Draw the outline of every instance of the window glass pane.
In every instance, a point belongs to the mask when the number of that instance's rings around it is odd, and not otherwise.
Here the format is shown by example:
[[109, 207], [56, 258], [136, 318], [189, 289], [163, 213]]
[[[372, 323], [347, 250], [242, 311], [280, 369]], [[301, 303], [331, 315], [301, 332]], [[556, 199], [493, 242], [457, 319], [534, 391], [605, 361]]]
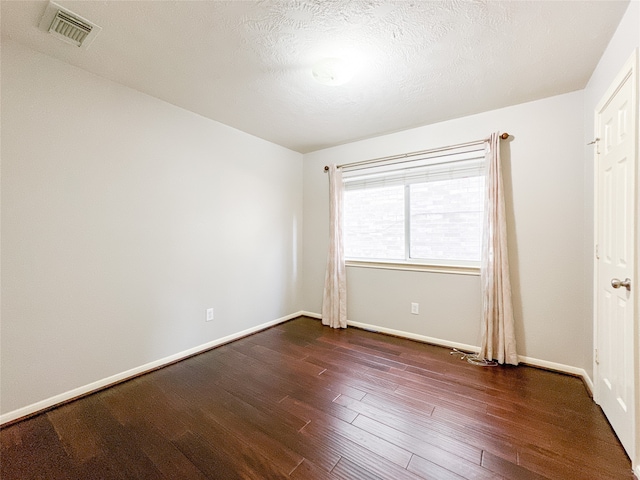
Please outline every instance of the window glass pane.
[[469, 177], [415, 184], [410, 185], [410, 209], [411, 213], [410, 224], [410, 257], [416, 259], [453, 260], [480, 261], [482, 236], [484, 176]]
[[385, 187], [357, 190], [346, 190], [344, 196], [344, 222], [345, 256], [349, 258], [390, 259], [405, 260], [404, 247], [404, 185], [399, 185]]

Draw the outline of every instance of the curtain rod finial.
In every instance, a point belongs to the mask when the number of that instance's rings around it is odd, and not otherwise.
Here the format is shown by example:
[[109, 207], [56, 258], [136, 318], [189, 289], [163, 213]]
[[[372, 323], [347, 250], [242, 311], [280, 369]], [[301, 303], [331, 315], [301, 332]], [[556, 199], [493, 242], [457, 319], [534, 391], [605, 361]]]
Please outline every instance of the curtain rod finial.
[[328, 166], [324, 166], [324, 170], [325, 172], [329, 170], [329, 167]]
[[510, 136], [509, 134], [505, 132], [500, 135], [500, 138], [504, 140], [505, 139], [506, 139]]

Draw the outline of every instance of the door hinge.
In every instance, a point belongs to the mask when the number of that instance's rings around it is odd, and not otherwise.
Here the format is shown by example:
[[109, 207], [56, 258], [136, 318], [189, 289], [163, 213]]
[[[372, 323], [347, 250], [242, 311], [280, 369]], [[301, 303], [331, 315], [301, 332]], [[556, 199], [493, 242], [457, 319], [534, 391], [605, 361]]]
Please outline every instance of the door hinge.
[[599, 355], [597, 347], [594, 352], [595, 363], [599, 365]]
[[600, 260], [599, 251], [599, 244], [596, 244], [595, 247], [595, 253], [596, 259]]

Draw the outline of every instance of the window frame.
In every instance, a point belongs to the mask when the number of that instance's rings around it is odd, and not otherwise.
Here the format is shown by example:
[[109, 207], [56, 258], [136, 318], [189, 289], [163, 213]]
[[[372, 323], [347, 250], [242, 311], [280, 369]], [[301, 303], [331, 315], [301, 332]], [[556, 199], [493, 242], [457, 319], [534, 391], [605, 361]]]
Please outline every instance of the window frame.
[[[346, 257], [345, 262], [347, 267], [372, 268], [398, 270], [421, 271], [469, 275], [480, 275], [481, 260], [476, 261], [466, 260], [453, 260], [423, 259], [411, 257], [411, 185], [415, 183], [428, 183], [427, 179], [423, 182], [417, 181], [408, 181], [404, 183], [404, 193], [403, 197], [404, 207], [404, 259], [390, 259], [355, 257]], [[438, 161], [439, 157], [432, 157], [425, 162], [423, 158], [418, 161], [421, 166], [452, 164], [466, 160], [474, 160], [483, 165], [484, 151], [480, 156], [479, 149], [461, 152], [462, 160]], [[468, 176], [486, 176], [483, 167], [481, 174]], [[351, 188], [355, 190], [366, 189], [366, 187], [358, 188]], [[349, 182], [349, 178], [344, 178], [345, 184]], [[395, 172], [392, 167], [388, 172]]]

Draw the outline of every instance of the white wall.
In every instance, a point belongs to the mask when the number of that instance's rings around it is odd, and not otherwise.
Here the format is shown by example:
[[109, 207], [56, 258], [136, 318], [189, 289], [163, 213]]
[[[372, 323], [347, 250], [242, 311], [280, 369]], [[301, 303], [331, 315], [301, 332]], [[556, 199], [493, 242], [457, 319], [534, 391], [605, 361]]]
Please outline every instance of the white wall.
[[[302, 220], [302, 155], [293, 152], [93, 75], [8, 41], [2, 43], [2, 248], [1, 413], [10, 412], [128, 370], [299, 311], [301, 307], [300, 248]], [[215, 307], [215, 320], [205, 324], [205, 308]]]
[[[344, 163], [485, 138], [493, 131], [508, 131], [514, 137], [501, 143], [510, 230], [509, 242], [517, 337], [519, 354], [532, 358], [583, 369], [590, 347], [589, 326], [591, 321], [586, 308], [584, 250], [585, 215], [583, 165], [584, 159], [583, 92], [576, 92], [353, 143], [307, 154], [304, 160], [304, 306], [307, 311], [320, 313], [328, 233], [328, 185], [323, 166], [329, 163]], [[435, 273], [380, 270], [349, 267], [347, 271], [349, 320], [457, 343], [479, 346], [480, 296], [479, 277]], [[420, 316], [410, 315], [410, 302], [420, 302]]]
[[[615, 78], [636, 49], [640, 48], [640, 1], [632, 0], [629, 5], [626, 12], [585, 89], [584, 114], [584, 134], [585, 144], [592, 141], [595, 137], [594, 126], [594, 113], [597, 105], [606, 93]], [[588, 227], [585, 233], [585, 264], [587, 268], [586, 275], [588, 279], [589, 316], [593, 316], [593, 247], [594, 243], [593, 220], [594, 212], [593, 208], [594, 156], [593, 146], [587, 146], [584, 154], [585, 190], [588, 194], [585, 199], [586, 204], [585, 216]], [[640, 381], [637, 376], [640, 371], [640, 295], [636, 294], [636, 363], [636, 454], [633, 462], [636, 474], [640, 479]], [[593, 376], [593, 348], [591, 348], [585, 361], [588, 366], [588, 370]], [[638, 224], [636, 253], [638, 266], [640, 264], [640, 221]], [[589, 323], [589, 335], [593, 336], [593, 323]], [[636, 185], [640, 187], [640, 167], [638, 167], [638, 176]], [[636, 211], [640, 212], [640, 196], [637, 196], [638, 206]], [[640, 275], [637, 269], [635, 277], [637, 285]], [[638, 75], [638, 90], [640, 93], [640, 75]], [[637, 286], [635, 292], [640, 292]]]

